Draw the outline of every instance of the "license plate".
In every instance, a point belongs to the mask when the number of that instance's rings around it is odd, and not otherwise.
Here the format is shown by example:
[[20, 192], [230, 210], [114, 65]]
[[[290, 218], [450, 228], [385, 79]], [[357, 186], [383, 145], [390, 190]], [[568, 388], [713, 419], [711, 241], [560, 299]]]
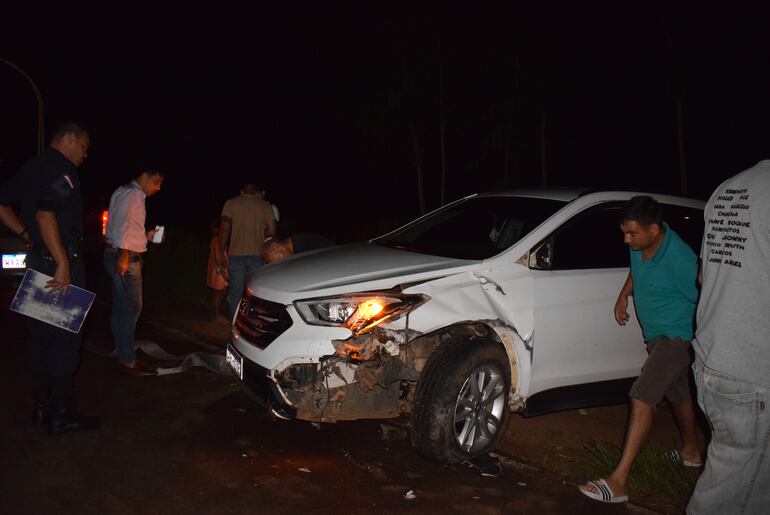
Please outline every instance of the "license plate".
[[241, 380], [243, 379], [243, 357], [239, 355], [237, 351], [229, 344], [228, 344], [226, 348], [226, 361], [227, 363], [238, 378]]
[[18, 254], [2, 254], [2, 269], [21, 269], [25, 268], [26, 253], [20, 253]]

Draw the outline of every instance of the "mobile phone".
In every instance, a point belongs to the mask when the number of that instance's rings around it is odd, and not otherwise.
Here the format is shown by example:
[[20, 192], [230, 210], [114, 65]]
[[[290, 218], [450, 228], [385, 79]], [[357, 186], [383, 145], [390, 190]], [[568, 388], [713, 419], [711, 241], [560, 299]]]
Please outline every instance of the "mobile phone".
[[151, 241], [154, 243], [161, 243], [163, 240], [164, 230], [164, 226], [159, 226], [159, 225], [155, 227], [156, 231]]

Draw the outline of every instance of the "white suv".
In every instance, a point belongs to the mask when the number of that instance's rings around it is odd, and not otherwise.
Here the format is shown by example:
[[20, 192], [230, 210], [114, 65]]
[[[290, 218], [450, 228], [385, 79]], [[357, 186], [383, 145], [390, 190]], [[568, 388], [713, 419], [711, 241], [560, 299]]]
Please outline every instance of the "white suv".
[[[411, 416], [411, 441], [425, 455], [449, 463], [490, 451], [502, 434], [511, 411], [531, 415], [557, 410], [627, 401], [628, 388], [646, 357], [638, 323], [620, 327], [613, 318], [613, 306], [627, 275], [629, 258], [617, 218], [622, 203], [639, 192], [582, 192], [575, 190], [519, 190], [474, 195], [454, 202], [384, 236], [366, 242], [308, 252], [268, 265], [251, 277], [235, 318], [226, 358], [248, 394], [277, 416], [319, 422]], [[697, 251], [703, 229], [702, 202], [685, 198], [652, 194], [663, 206], [664, 220]]]

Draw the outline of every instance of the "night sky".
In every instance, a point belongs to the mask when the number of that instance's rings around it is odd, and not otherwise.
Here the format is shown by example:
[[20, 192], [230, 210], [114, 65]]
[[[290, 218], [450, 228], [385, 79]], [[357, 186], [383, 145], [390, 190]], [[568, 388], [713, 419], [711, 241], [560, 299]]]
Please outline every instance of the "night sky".
[[[284, 232], [316, 231], [341, 240], [373, 237], [420, 214], [417, 167], [423, 172], [424, 208], [436, 208], [442, 200], [441, 173], [445, 170], [444, 201], [495, 188], [548, 185], [646, 190], [706, 197], [720, 181], [770, 155], [770, 83], [766, 13], [721, 2], [717, 8], [702, 2], [572, 3], [504, 3], [505, 7], [482, 9], [468, 3], [408, 2], [332, 2], [216, 3], [206, 7], [121, 2], [118, 7], [32, 6], [25, 12], [3, 6], [0, 56], [25, 69], [42, 91], [48, 128], [64, 118], [79, 121], [91, 132], [92, 145], [81, 175], [89, 214], [105, 208], [113, 188], [129, 180], [138, 162], [154, 163], [169, 174], [163, 191], [148, 201], [149, 223], [204, 228], [245, 181], [261, 184], [281, 210]], [[36, 151], [36, 102], [29, 85], [20, 74], [0, 62], [0, 174], [5, 178]]]

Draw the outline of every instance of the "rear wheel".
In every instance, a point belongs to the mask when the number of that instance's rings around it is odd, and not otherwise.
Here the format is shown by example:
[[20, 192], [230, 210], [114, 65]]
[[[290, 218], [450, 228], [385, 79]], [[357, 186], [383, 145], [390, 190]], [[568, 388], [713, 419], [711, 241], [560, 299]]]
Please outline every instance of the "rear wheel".
[[428, 361], [418, 384], [412, 414], [412, 442], [424, 455], [443, 462], [458, 462], [488, 452], [494, 448], [503, 433], [509, 418], [508, 398], [510, 389], [511, 374], [507, 356], [500, 344], [485, 338], [477, 338], [467, 341], [450, 343], [438, 348]]

